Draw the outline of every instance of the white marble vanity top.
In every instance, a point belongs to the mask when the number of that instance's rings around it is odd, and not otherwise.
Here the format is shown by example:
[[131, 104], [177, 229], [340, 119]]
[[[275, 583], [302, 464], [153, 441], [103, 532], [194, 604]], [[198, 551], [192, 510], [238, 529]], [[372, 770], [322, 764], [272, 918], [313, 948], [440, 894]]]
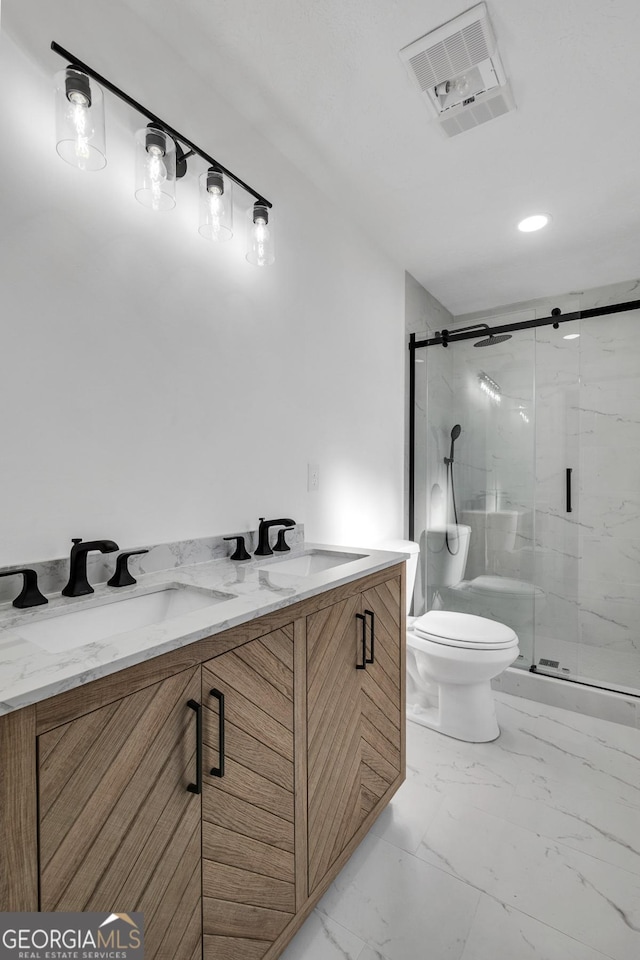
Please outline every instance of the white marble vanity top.
[[[20, 612], [9, 603], [0, 603], [0, 715], [7, 713], [207, 637], [393, 565], [407, 558], [406, 554], [362, 548], [350, 548], [307, 543], [296, 546], [291, 552], [239, 562], [224, 558], [138, 576], [137, 585], [115, 589], [104, 584], [96, 585], [94, 595], [76, 598], [50, 595], [48, 604]], [[21, 627], [31, 622], [58, 616], [79, 608], [86, 609], [154, 591], [160, 585], [190, 586], [232, 595], [229, 599], [213, 597], [214, 604], [166, 619], [157, 623], [58, 652], [49, 652], [21, 635]], [[278, 564], [312, 550], [364, 555], [359, 559], [349, 559], [323, 571], [303, 576], [278, 571]]]

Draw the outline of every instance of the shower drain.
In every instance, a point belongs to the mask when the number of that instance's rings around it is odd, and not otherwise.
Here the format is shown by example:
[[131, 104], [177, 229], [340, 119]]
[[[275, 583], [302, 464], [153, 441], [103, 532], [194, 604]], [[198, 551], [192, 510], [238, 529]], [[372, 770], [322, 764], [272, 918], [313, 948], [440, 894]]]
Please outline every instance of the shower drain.
[[558, 669], [559, 667], [559, 661], [552, 660], [541, 658], [539, 661], [539, 666], [544, 666], [553, 668]]

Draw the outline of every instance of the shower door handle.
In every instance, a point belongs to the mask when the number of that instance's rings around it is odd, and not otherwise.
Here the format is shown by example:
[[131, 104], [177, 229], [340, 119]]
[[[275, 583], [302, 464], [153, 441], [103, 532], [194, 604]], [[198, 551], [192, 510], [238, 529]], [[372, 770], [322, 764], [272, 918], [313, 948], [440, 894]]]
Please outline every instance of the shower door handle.
[[572, 468], [566, 468], [566, 512], [568, 513], [572, 512]]

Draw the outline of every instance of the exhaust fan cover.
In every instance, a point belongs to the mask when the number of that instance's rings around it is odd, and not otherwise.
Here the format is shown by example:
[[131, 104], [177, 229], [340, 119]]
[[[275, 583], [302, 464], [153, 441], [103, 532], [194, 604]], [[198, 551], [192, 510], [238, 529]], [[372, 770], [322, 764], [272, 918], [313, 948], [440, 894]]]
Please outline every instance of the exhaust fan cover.
[[485, 3], [481, 3], [399, 51], [409, 73], [438, 120], [445, 135], [451, 137], [515, 109], [515, 105], [499, 55]]

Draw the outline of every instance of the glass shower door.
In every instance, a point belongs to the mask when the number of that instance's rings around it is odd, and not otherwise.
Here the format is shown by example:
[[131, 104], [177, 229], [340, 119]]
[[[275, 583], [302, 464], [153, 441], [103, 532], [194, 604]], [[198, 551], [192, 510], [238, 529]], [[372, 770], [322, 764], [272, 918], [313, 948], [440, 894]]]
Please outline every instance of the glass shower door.
[[580, 502], [580, 575], [578, 600], [580, 639], [577, 668], [577, 675], [599, 685], [637, 693], [640, 689], [640, 342], [638, 335], [640, 311], [634, 311], [580, 322], [580, 391], [579, 410], [581, 445], [578, 482]]
[[545, 595], [535, 612], [535, 664], [538, 671], [624, 692], [640, 692], [640, 377], [639, 311], [570, 322], [556, 331], [549, 327], [538, 328], [536, 340], [537, 412], [536, 581]]
[[559, 676], [576, 676], [578, 669], [580, 631], [579, 604], [580, 550], [580, 521], [581, 499], [578, 487], [581, 475], [580, 454], [580, 337], [580, 320], [554, 330], [550, 325], [536, 330], [536, 540], [534, 576], [539, 593], [535, 611], [535, 667], [541, 672]]
[[534, 537], [535, 435], [534, 384], [535, 334], [525, 330], [502, 342], [475, 347], [476, 340], [455, 341], [446, 348], [433, 346], [427, 348], [425, 457], [415, 456], [425, 479], [416, 474], [416, 491], [425, 490], [421, 539], [424, 609], [447, 609], [486, 617], [510, 625], [519, 636], [521, 655], [516, 665], [528, 668], [532, 662], [536, 588], [534, 584]]

